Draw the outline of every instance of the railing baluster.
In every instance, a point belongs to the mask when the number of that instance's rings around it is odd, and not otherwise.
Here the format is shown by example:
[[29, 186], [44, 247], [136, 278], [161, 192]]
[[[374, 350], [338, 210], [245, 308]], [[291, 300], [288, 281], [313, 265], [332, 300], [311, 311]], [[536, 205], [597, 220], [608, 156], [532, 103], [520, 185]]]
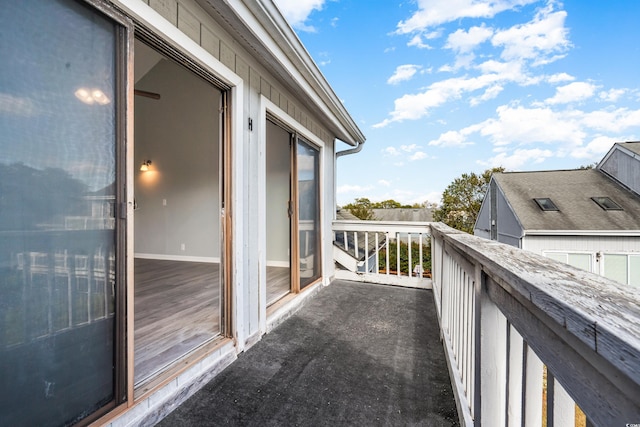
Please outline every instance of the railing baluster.
[[424, 278], [423, 264], [424, 266], [423, 251], [423, 235], [421, 232], [419, 235], [419, 267], [418, 272], [420, 276], [420, 278]]
[[396, 231], [396, 253], [397, 251], [396, 258], [396, 271], [398, 278], [401, 274], [400, 275], [401, 263], [400, 265], [401, 258], [401, 251], [400, 253], [401, 242], [400, 233]]
[[364, 257], [365, 255], [365, 273], [369, 273], [369, 253], [368, 232], [365, 232]]
[[377, 231], [375, 234], [375, 274], [379, 274], [379, 234]]
[[412, 256], [411, 237], [411, 233], [407, 233], [407, 242], [408, 262], [408, 272], [407, 272], [409, 277], [412, 277], [413, 273], [412, 272], [412, 265], [413, 267], [412, 260]]
[[358, 259], [359, 259], [359, 250], [358, 237], [358, 233], [356, 230], [354, 233], [354, 244], [355, 258]]
[[389, 232], [385, 232], [385, 245], [386, 267], [386, 273], [387, 277], [390, 273], [390, 265], [389, 267], [390, 260], [389, 251], [390, 253], [389, 236]]

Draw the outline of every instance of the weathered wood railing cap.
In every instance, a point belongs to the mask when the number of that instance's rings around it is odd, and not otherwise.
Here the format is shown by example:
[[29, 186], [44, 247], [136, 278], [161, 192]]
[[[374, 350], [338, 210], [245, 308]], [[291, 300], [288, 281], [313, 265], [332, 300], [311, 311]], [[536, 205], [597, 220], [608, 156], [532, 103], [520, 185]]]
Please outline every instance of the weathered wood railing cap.
[[451, 245], [472, 264], [481, 266], [483, 273], [530, 310], [543, 313], [549, 318], [541, 320], [557, 330], [566, 331], [614, 366], [636, 385], [640, 385], [640, 289], [623, 285], [603, 277], [536, 254], [497, 242], [463, 233], [440, 223], [435, 223], [431, 226], [433, 235]]

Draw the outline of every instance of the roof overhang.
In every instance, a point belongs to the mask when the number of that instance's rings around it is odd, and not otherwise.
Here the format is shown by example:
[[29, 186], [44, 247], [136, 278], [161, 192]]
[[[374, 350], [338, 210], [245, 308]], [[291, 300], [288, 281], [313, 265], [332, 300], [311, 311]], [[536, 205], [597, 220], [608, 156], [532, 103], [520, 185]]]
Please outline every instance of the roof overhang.
[[612, 237], [640, 237], [640, 230], [525, 230], [523, 237], [526, 236], [586, 236], [593, 237], [597, 236]]
[[295, 33], [272, 0], [195, 0], [227, 31], [289, 91], [308, 109], [318, 115], [319, 119], [338, 139], [352, 146], [357, 146], [365, 142], [365, 137], [331, 87]]

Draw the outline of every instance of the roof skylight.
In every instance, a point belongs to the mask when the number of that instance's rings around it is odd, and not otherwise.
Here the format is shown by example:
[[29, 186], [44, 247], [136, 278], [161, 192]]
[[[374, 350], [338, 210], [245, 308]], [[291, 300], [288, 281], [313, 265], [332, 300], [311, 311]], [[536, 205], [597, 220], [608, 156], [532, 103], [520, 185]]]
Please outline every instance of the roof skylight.
[[591, 199], [601, 207], [602, 209], [607, 210], [622, 210], [624, 209], [610, 198], [608, 197], [592, 197]]
[[559, 211], [558, 207], [555, 204], [550, 198], [534, 198], [534, 200], [540, 208], [541, 210], [546, 211]]

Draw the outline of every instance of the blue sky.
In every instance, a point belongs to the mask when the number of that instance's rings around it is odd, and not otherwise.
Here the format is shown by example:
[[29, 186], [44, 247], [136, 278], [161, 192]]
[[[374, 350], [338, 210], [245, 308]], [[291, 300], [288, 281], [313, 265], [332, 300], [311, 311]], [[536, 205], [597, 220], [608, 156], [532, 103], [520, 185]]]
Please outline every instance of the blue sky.
[[442, 192], [453, 179], [466, 172], [480, 172], [496, 165], [511, 170], [569, 169], [599, 161], [614, 142], [640, 140], [640, 39], [636, 30], [640, 9], [640, 0], [601, 1], [597, 0], [536, 1], [532, 0], [274, 0], [368, 139], [361, 153], [338, 159], [338, 205], [364, 196], [376, 201], [392, 198], [404, 203], [439, 202]]

